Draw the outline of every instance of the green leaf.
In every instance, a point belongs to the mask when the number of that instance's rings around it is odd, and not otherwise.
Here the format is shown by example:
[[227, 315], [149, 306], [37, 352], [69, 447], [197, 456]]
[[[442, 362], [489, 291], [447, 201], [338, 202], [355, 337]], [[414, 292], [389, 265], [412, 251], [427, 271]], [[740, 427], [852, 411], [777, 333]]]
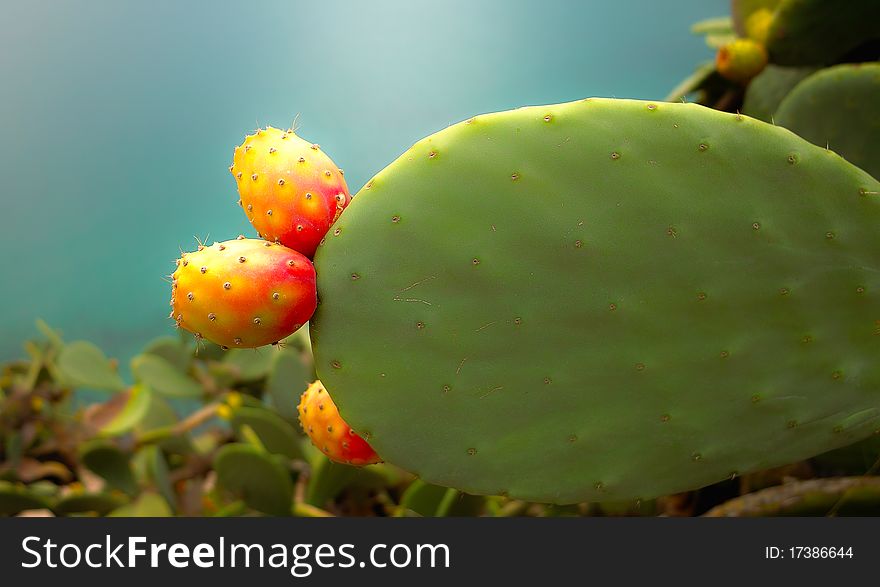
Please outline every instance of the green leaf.
[[338, 496], [344, 490], [354, 488], [372, 488], [377, 489], [389, 485], [389, 480], [394, 473], [377, 465], [366, 467], [356, 467], [332, 462], [321, 453], [317, 453], [311, 464], [311, 473], [306, 493], [305, 501], [312, 505], [323, 508], [331, 500]]
[[141, 354], [131, 360], [131, 367], [136, 379], [149, 385], [155, 392], [169, 397], [186, 398], [198, 398], [202, 396], [204, 391], [201, 385], [184, 375], [170, 362], [158, 356], [149, 354]]
[[165, 456], [160, 448], [154, 445], [143, 448], [148, 478], [163, 498], [171, 505], [172, 509], [176, 509], [177, 497], [171, 482], [169, 475], [169, 469]]
[[737, 39], [736, 35], [732, 33], [711, 33], [706, 35], [704, 40], [709, 48], [718, 49], [725, 45], [729, 44]]
[[0, 515], [5, 515], [9, 516], [18, 514], [22, 511], [34, 509], [43, 509], [49, 507], [49, 502], [42, 496], [29, 490], [28, 488], [3, 481], [0, 481]]
[[98, 347], [86, 341], [75, 341], [64, 346], [59, 355], [57, 362], [57, 366], [64, 383], [73, 386], [99, 390], [119, 391], [125, 387], [125, 383], [117, 372], [113, 364]]
[[225, 355], [223, 359], [224, 364], [231, 367], [238, 381], [253, 381], [266, 377], [270, 371], [275, 353], [267, 351], [266, 349], [231, 349]]
[[401, 497], [399, 507], [398, 516], [405, 515], [405, 510], [409, 510], [421, 516], [429, 517], [435, 515], [438, 506], [446, 493], [447, 489], [436, 485], [429, 484], [421, 480], [417, 479], [410, 484]]
[[470, 516], [479, 515], [484, 507], [485, 497], [464, 494], [454, 489], [433, 485], [417, 479], [413, 481], [401, 497], [399, 515], [406, 515], [407, 510], [425, 517]]
[[703, 86], [712, 76], [715, 72], [715, 66], [714, 62], [707, 62], [702, 64], [688, 77], [677, 85], [667, 96], [664, 100], [670, 102], [676, 102], [680, 101], [688, 95], [700, 90]]
[[80, 458], [85, 466], [93, 472], [104, 479], [108, 490], [116, 489], [130, 495], [135, 495], [138, 491], [138, 485], [131, 468], [129, 455], [113, 445], [103, 441], [94, 441], [80, 447]]
[[143, 351], [143, 354], [154, 355], [166, 360], [170, 364], [180, 371], [185, 373], [188, 369], [192, 361], [192, 349], [178, 337], [164, 336], [155, 339], [148, 344]]
[[231, 422], [234, 429], [239, 433], [243, 425], [251, 428], [257, 436], [262, 444], [269, 452], [282, 455], [290, 459], [304, 459], [301, 447], [302, 438], [292, 426], [278, 415], [264, 408], [241, 407], [234, 410]]
[[100, 434], [104, 436], [114, 436], [127, 433], [140, 423], [148, 411], [151, 399], [151, 393], [148, 387], [141, 385], [135, 385], [130, 389], [115, 396], [109, 401], [102, 404], [97, 404], [89, 407], [86, 412], [86, 421]]
[[251, 508], [270, 515], [281, 516], [290, 515], [293, 493], [293, 486], [290, 474], [278, 461], [253, 446], [242, 444], [227, 444], [217, 451], [214, 463], [218, 485], [243, 500]]
[[43, 334], [54, 349], [59, 350], [64, 346], [64, 343], [60, 332], [51, 328], [46, 322], [41, 319], [36, 319], [36, 325], [39, 331]]
[[281, 341], [283, 346], [291, 346], [295, 349], [301, 351], [311, 354], [311, 341], [310, 336], [309, 323], [306, 324], [289, 336]]
[[18, 467], [24, 452], [22, 444], [21, 432], [18, 430], [11, 430], [5, 434], [4, 450], [5, 454], [5, 460], [14, 468]]
[[734, 34], [733, 22], [730, 16], [722, 16], [705, 19], [696, 23], [691, 26], [691, 32], [696, 35], [719, 34]]
[[[179, 420], [178, 415], [165, 398], [156, 394], [151, 394], [149, 405], [147, 411], [134, 429], [135, 433], [141, 438], [150, 432], [165, 428], [170, 428], [177, 424]], [[193, 448], [189, 434], [185, 433], [166, 438], [158, 443], [164, 450], [174, 453], [185, 454], [192, 452]]]
[[127, 499], [122, 494], [112, 493], [100, 492], [98, 493], [76, 493], [70, 494], [60, 499], [52, 509], [56, 514], [61, 515], [89, 513], [94, 513], [98, 515], [105, 515], [127, 503]]
[[313, 463], [306, 494], [305, 501], [310, 504], [319, 507], [323, 507], [343, 490], [354, 478], [357, 473], [357, 468], [332, 462], [321, 454]]
[[303, 362], [298, 351], [283, 350], [275, 355], [270, 374], [266, 386], [266, 390], [272, 405], [277, 413], [287, 421], [298, 425], [298, 414], [297, 407], [301, 396], [313, 379], [313, 375]]
[[145, 492], [138, 497], [135, 501], [114, 510], [108, 514], [108, 517], [169, 517], [174, 514], [165, 499], [161, 496], [155, 493], [149, 492]]

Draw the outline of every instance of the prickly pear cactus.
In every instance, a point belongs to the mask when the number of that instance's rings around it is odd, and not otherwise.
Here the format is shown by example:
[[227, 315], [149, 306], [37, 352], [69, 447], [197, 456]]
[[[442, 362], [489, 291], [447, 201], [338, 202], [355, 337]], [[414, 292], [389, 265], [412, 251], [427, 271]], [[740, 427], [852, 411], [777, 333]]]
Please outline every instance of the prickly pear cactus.
[[592, 99], [479, 116], [423, 139], [364, 186], [315, 254], [320, 302], [311, 330], [317, 370], [346, 420], [386, 459], [434, 483], [468, 491], [559, 503], [644, 498], [701, 486], [745, 471], [782, 464], [854, 442], [880, 427], [880, 184], [858, 168], [780, 127], [694, 105]]
[[780, 104], [774, 121], [818, 145], [829, 147], [876, 177], [880, 177], [880, 63], [867, 64], [846, 64], [824, 69], [800, 82]]
[[787, 94], [802, 80], [816, 71], [813, 67], [803, 67], [797, 68], [769, 65], [749, 83], [745, 94], [743, 106], [743, 113], [766, 122], [771, 122], [778, 107]]
[[848, 0], [844, 2], [837, 0], [783, 0], [777, 5], [767, 32], [767, 48], [773, 63], [794, 66], [830, 64], [867, 41], [880, 39], [880, 3], [876, 0]]

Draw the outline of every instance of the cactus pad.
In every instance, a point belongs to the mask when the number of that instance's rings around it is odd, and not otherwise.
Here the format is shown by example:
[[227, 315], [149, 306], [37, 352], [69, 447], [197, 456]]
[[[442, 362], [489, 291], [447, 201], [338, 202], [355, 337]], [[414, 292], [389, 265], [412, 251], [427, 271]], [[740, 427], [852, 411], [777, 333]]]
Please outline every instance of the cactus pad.
[[775, 117], [775, 123], [786, 127], [817, 145], [830, 148], [876, 177], [880, 177], [880, 64], [862, 64], [858, 65], [841, 65], [821, 70], [798, 84], [780, 104]]
[[433, 483], [479, 493], [561, 503], [645, 498], [698, 487], [747, 471], [797, 460], [856, 441], [880, 427], [880, 184], [861, 170], [783, 129], [753, 119], [693, 105], [590, 98], [582, 101], [478, 116], [420, 141], [365, 185], [315, 254], [320, 304], [310, 327], [317, 371], [345, 418], [386, 459]]
[[880, 3], [876, 0], [848, 0], [844, 2], [837, 0], [782, 0], [776, 7], [767, 35], [767, 48], [772, 62], [781, 65], [823, 65], [831, 63], [868, 41], [880, 39]]
[[743, 113], [766, 122], [771, 122], [780, 103], [791, 90], [803, 79], [815, 72], [815, 68], [809, 67], [794, 68], [768, 65], [761, 73], [751, 80], [746, 90], [743, 106]]

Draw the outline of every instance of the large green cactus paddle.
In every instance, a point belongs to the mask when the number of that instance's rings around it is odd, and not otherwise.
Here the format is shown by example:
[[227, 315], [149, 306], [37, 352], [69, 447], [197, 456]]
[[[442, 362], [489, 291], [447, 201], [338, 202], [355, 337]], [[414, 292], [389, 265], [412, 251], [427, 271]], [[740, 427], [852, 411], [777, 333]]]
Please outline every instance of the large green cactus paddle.
[[375, 177], [359, 192], [315, 255], [320, 303], [311, 331], [318, 373], [346, 418], [386, 460], [415, 472], [427, 481], [468, 491], [552, 502], [644, 498], [699, 487], [745, 471], [782, 464], [851, 443], [880, 429], [880, 187], [868, 174], [783, 128], [690, 104], [592, 99], [479, 116], [423, 139]]

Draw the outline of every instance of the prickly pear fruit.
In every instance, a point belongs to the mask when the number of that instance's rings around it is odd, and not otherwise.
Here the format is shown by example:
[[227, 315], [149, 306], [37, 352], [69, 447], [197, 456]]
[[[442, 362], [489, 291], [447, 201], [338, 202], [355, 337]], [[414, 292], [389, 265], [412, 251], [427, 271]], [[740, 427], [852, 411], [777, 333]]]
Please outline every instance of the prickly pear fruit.
[[312, 258], [320, 241], [351, 199], [342, 171], [334, 163], [317, 145], [304, 140], [293, 132], [267, 127], [246, 138], [243, 144], [236, 148], [230, 170], [236, 180], [241, 204], [249, 220], [264, 239], [279, 243]]
[[298, 408], [300, 423], [314, 445], [318, 448], [332, 461], [357, 466], [362, 466], [382, 461], [369, 444], [351, 428], [341, 417], [335, 404], [320, 381], [314, 381], [302, 395]]
[[738, 83], [745, 83], [762, 71], [766, 65], [768, 60], [767, 53], [762, 45], [750, 39], [738, 39], [719, 48], [716, 58], [716, 68], [723, 77]]
[[183, 253], [172, 276], [171, 316], [178, 326], [224, 347], [257, 347], [276, 342], [292, 334], [310, 319], [317, 305], [315, 269], [310, 260], [300, 253], [277, 244], [241, 236], [237, 239], [199, 247], [198, 251]]

